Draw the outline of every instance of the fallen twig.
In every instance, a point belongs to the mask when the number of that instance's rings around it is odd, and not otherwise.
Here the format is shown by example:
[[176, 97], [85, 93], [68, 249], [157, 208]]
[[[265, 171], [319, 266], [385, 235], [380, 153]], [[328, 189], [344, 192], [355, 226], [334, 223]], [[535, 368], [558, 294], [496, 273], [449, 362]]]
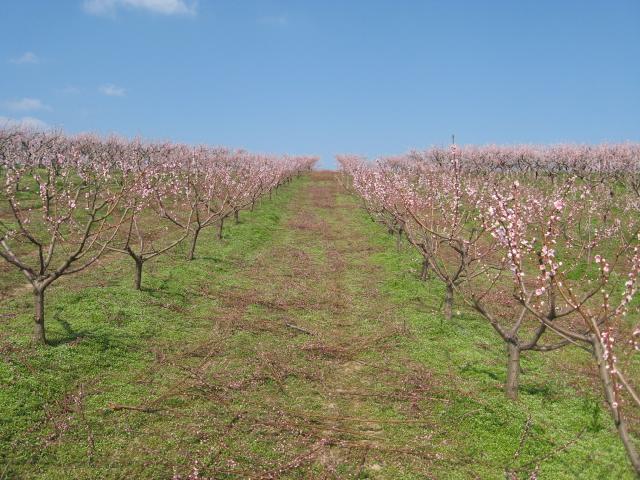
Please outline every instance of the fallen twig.
[[285, 323], [285, 326], [292, 329], [296, 330], [300, 332], [311, 336], [315, 336], [315, 333], [310, 331], [303, 328], [290, 323]]
[[156, 413], [164, 409], [161, 408], [141, 407], [123, 405], [119, 404], [109, 403], [108, 406], [111, 410], [115, 411], [128, 410], [138, 411], [146, 413]]

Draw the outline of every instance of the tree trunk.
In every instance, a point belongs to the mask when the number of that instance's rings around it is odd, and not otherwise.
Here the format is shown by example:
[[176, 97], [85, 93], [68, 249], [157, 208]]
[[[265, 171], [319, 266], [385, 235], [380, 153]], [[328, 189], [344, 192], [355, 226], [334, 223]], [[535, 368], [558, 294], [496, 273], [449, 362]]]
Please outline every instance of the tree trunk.
[[218, 234], [218, 238], [220, 241], [223, 237], [223, 230], [224, 222], [224, 218], [223, 216], [220, 220], [219, 225]]
[[33, 292], [34, 294], [34, 300], [35, 314], [34, 318], [35, 322], [35, 326], [33, 340], [35, 344], [46, 344], [45, 327], [45, 312], [44, 308], [45, 304], [45, 287], [34, 288]]
[[505, 393], [508, 398], [512, 400], [517, 400], [518, 396], [519, 379], [520, 369], [520, 359], [521, 351], [516, 342], [509, 341], [507, 344], [508, 353], [507, 376], [505, 386]]
[[200, 229], [199, 228], [195, 230], [194, 231], [194, 232], [190, 247], [189, 252], [187, 256], [187, 260], [193, 260], [194, 258], [197, 241]]
[[421, 281], [426, 281], [428, 277], [429, 271], [429, 266], [428, 259], [424, 257], [422, 264], [422, 268], [420, 276]]
[[137, 290], [141, 290], [142, 275], [143, 265], [144, 261], [140, 258], [134, 258], [136, 267], [135, 278], [135, 289]]
[[597, 361], [599, 374], [605, 394], [606, 399], [620, 438], [625, 448], [628, 457], [638, 477], [640, 478], [640, 456], [637, 449], [629, 435], [626, 422], [620, 413], [616, 404], [616, 400], [613, 383], [604, 358], [604, 352], [600, 340], [595, 335], [591, 337], [591, 342], [594, 348], [594, 355]]
[[240, 223], [239, 216], [239, 210], [235, 209], [237, 210], [234, 210], [234, 215], [235, 223], [238, 224]]
[[402, 236], [403, 230], [401, 227], [398, 231], [398, 233], [396, 241], [396, 248], [399, 253], [401, 250], [402, 240]]
[[453, 307], [454, 293], [453, 286], [447, 283], [444, 302], [444, 315], [447, 320], [451, 320], [453, 311]]

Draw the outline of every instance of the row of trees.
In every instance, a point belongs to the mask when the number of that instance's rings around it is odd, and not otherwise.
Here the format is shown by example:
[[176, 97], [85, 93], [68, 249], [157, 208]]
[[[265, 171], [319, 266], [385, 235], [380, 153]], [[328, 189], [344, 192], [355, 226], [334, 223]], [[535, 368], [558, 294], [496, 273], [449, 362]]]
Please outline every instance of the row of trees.
[[146, 262], [170, 250], [183, 241], [189, 241], [187, 259], [194, 259], [199, 236], [203, 229], [217, 225], [221, 237], [224, 220], [233, 214], [237, 221], [240, 210], [253, 207], [258, 199], [299, 174], [312, 168], [316, 157], [281, 157], [253, 154], [245, 151], [167, 143], [153, 143], [116, 137], [103, 138], [93, 135], [70, 136], [59, 133], [4, 129], [0, 134], [0, 257], [23, 273], [33, 288], [35, 308], [35, 342], [46, 343], [44, 302], [46, 289], [60, 277], [83, 271], [109, 250], [129, 255], [135, 267], [135, 288], [141, 289], [143, 267]]
[[507, 348], [505, 393], [510, 399], [517, 399], [521, 355], [526, 352], [547, 352], [569, 346], [585, 349], [592, 355], [614, 423], [636, 473], [640, 474], [639, 440], [630, 433], [630, 422], [637, 421], [640, 398], [637, 392], [640, 336], [636, 295], [640, 270], [640, 181], [640, 144], [577, 146], [568, 145], [540, 146], [436, 148], [378, 160], [374, 165], [354, 156], [339, 156], [345, 184], [361, 196], [369, 213], [399, 237], [403, 235], [423, 257], [423, 277], [433, 275], [445, 284], [444, 315], [451, 319], [454, 296], [485, 319]]

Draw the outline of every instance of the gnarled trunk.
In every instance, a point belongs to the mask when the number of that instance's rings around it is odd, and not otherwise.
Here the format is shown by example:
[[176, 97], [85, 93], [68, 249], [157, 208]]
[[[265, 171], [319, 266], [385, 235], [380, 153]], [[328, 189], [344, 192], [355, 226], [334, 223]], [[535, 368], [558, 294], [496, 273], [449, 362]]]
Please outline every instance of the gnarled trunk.
[[141, 290], [142, 274], [144, 259], [142, 255], [137, 255], [130, 247], [126, 247], [126, 251], [133, 260], [134, 260], [135, 268], [134, 284], [136, 290]]
[[505, 386], [505, 395], [512, 400], [516, 400], [518, 398], [519, 376], [521, 368], [520, 367], [520, 362], [521, 350], [516, 339], [516, 341], [507, 341], [508, 360], [507, 367], [507, 374]]
[[223, 237], [223, 229], [225, 216], [220, 219], [218, 233], [218, 239], [222, 239]]
[[428, 277], [429, 271], [429, 263], [427, 258], [424, 258], [422, 263], [422, 267], [421, 271], [420, 278], [422, 281], [426, 281]]
[[237, 209], [235, 210], [234, 211], [234, 215], [235, 223], [238, 224], [239, 222], [239, 210]]
[[444, 302], [444, 315], [447, 320], [451, 320], [453, 312], [453, 308], [454, 292], [452, 284], [447, 284], [446, 287]]
[[143, 260], [139, 258], [135, 258], [136, 273], [135, 274], [135, 286], [136, 290], [141, 290], [142, 275], [143, 265]]
[[187, 260], [193, 260], [194, 258], [197, 241], [200, 230], [200, 228], [196, 228], [194, 232], [191, 242], [189, 251], [187, 256]]
[[34, 320], [35, 320], [33, 341], [37, 344], [46, 344], [45, 325], [45, 287], [34, 287], [33, 294], [34, 292], [34, 303], [35, 311]]

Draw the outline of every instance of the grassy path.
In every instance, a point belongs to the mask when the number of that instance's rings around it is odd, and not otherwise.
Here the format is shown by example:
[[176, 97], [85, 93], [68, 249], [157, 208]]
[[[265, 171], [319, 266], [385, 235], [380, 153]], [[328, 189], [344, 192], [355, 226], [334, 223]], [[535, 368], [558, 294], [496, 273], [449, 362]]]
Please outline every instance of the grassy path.
[[504, 478], [505, 469], [520, 467], [524, 479], [540, 463], [540, 478], [631, 478], [624, 457], [591, 385], [565, 385], [548, 374], [555, 362], [568, 360], [581, 369], [580, 359], [553, 356], [524, 359], [523, 397], [517, 405], [504, 401], [501, 391], [503, 356], [485, 324], [462, 311], [451, 324], [444, 324], [438, 312], [441, 285], [416, 280], [418, 263], [409, 249], [397, 252], [393, 241], [359, 209], [356, 200], [343, 194], [332, 174], [316, 173], [283, 188], [278, 194], [230, 228], [223, 243], [214, 239], [215, 232], [206, 232], [196, 261], [185, 263], [180, 250], [152, 265], [145, 279], [146, 291], [133, 292], [123, 271], [131, 266], [119, 260], [105, 261], [86, 278], [73, 280], [55, 290], [47, 310], [54, 347], [33, 349], [27, 345], [30, 298], [19, 296], [0, 302], [0, 386], [0, 478], [408, 478]]

